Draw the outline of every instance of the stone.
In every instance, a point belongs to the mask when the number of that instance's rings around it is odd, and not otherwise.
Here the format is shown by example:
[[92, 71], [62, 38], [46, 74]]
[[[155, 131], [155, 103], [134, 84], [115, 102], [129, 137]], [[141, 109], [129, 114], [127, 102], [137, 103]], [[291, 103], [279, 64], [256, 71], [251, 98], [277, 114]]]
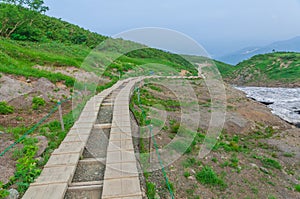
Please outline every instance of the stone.
[[229, 159], [225, 156], [221, 156], [221, 159], [227, 159], [225, 160]]
[[256, 164], [252, 163], [250, 163], [250, 166], [254, 168], [258, 168], [258, 166]]
[[9, 196], [5, 198], [8, 199], [18, 199], [19, 197], [19, 192], [18, 191], [14, 189], [10, 189], [9, 192]]
[[42, 155], [45, 151], [48, 146], [48, 141], [46, 137], [44, 136], [39, 136], [35, 137], [38, 139], [38, 144], [37, 142], [38, 149], [37, 153], [35, 157], [38, 157]]
[[190, 180], [194, 180], [192, 181], [196, 180], [194, 176], [189, 176], [188, 179]]
[[269, 172], [266, 168], [262, 167], [260, 167], [260, 169], [263, 173], [268, 174], [269, 174]]
[[155, 196], [154, 198], [157, 199], [161, 199], [158, 193], [156, 191]]

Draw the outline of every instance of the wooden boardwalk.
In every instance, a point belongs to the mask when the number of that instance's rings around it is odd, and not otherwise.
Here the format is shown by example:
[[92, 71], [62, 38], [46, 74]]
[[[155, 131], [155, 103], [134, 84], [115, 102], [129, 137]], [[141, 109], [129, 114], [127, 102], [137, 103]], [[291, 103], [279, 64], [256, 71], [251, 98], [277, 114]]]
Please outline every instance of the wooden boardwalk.
[[[99, 198], [108, 199], [112, 198], [119, 199], [141, 199], [145, 193], [142, 193], [139, 178], [139, 173], [137, 167], [137, 162], [134, 151], [131, 128], [129, 107], [130, 97], [136, 84], [145, 78], [132, 78], [120, 81], [110, 88], [93, 97], [88, 101], [79, 118], [69, 132], [59, 147], [52, 154], [48, 162], [45, 166], [41, 174], [33, 184], [31, 184], [22, 199], [53, 199], [76, 198], [85, 198], [89, 199]], [[84, 151], [91, 136], [92, 131], [96, 129], [110, 129], [110, 133], [107, 145], [106, 157], [100, 158], [89, 158], [81, 160]], [[103, 180], [82, 182], [73, 182], [74, 176], [80, 162], [92, 164], [102, 163], [105, 167]], [[113, 114], [111, 123], [101, 124], [96, 124], [96, 122], [101, 106], [113, 106]], [[78, 191], [78, 196], [74, 197], [66, 197], [68, 191]], [[87, 191], [96, 191], [85, 197], [81, 196], [80, 193]], [[115, 97], [108, 101], [113, 92]], [[163, 77], [166, 78], [184, 78], [182, 77]], [[200, 77], [190, 77], [187, 79], [194, 79]], [[159, 76], [155, 76], [151, 78], [159, 78]]]
[[[107, 148], [106, 167], [104, 175], [104, 183], [99, 183], [96, 185], [91, 182], [90, 185], [86, 183], [85, 190], [94, 186], [103, 186], [102, 196], [96, 198], [142, 198], [142, 192], [141, 192], [132, 140], [131, 131], [129, 109], [129, 103], [131, 92], [134, 87], [135, 83], [142, 79], [139, 78], [120, 81], [112, 87], [95, 96], [88, 101], [79, 118], [67, 135], [59, 147], [52, 154], [48, 162], [45, 166], [41, 174], [38, 178], [29, 188], [22, 199], [63, 199], [72, 182], [76, 169], [92, 131], [93, 128], [111, 128], [111, 134]], [[101, 104], [103, 104], [104, 99], [108, 97], [112, 92], [122, 85], [129, 82], [118, 94], [114, 102], [113, 119], [112, 124], [100, 125], [96, 126], [95, 124]]]

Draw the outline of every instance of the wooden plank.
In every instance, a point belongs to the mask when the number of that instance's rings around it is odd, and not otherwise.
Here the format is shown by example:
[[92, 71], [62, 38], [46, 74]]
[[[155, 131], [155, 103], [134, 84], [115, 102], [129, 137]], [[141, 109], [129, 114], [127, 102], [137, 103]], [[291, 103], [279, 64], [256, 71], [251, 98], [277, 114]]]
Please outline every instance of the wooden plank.
[[59, 148], [54, 151], [53, 154], [57, 155], [62, 154], [68, 154], [77, 153], [82, 154], [85, 144], [82, 142], [74, 142], [76, 143], [68, 142], [63, 142], [59, 147]]
[[68, 134], [63, 141], [64, 143], [73, 142], [80, 142], [87, 143], [89, 136], [90, 135], [84, 134], [83, 135], [77, 134]]
[[44, 168], [41, 174], [38, 178], [35, 183], [32, 184], [32, 186], [37, 186], [51, 184], [66, 183], [70, 183], [72, 179], [75, 172], [76, 166], [66, 166], [64, 167], [56, 167]]
[[110, 123], [106, 123], [108, 124], [95, 124], [94, 127], [96, 129], [107, 129], [111, 128], [112, 124]]
[[44, 168], [54, 167], [65, 166], [77, 166], [78, 161], [79, 161], [80, 156], [79, 152], [78, 154], [66, 154], [56, 155], [52, 155], [47, 163]]
[[106, 158], [87, 158], [82, 160], [78, 161], [81, 163], [98, 164], [97, 163], [105, 164], [106, 160]]
[[99, 185], [103, 186], [103, 181], [91, 181], [87, 182], [74, 182], [69, 185], [69, 189], [71, 187], [79, 187], [88, 186]]
[[68, 187], [67, 183], [62, 183], [60, 184], [55, 184], [36, 186], [30, 186], [28, 190], [26, 192], [23, 197], [23, 199], [63, 199]]
[[100, 189], [104, 186], [102, 184], [100, 185], [94, 185], [86, 186], [82, 186], [68, 187], [68, 190], [71, 191], [90, 191]]
[[113, 106], [114, 104], [113, 103], [105, 102], [100, 105], [102, 106]]

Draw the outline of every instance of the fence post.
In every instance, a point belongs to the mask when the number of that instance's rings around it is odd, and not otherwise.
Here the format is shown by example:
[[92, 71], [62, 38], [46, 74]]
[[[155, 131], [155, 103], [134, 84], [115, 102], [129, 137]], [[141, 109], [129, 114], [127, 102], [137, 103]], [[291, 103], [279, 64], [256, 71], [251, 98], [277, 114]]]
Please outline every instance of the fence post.
[[151, 161], [151, 155], [152, 141], [152, 124], [150, 124], [149, 129], [149, 135], [150, 133], [149, 138], [149, 164]]
[[139, 106], [141, 104], [140, 99], [140, 88], [138, 86], [138, 100]]
[[60, 120], [62, 131], [65, 131], [64, 123], [63, 118], [62, 112], [61, 101], [59, 101], [58, 104], [59, 114]]

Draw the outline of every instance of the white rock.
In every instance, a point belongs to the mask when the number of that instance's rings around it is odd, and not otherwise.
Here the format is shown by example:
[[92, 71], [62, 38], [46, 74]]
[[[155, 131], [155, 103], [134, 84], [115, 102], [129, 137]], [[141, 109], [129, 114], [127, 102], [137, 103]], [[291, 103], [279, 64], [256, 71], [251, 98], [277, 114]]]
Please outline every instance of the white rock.
[[18, 199], [19, 197], [19, 192], [18, 191], [14, 189], [10, 189], [9, 192], [9, 196], [5, 198], [8, 199]]

